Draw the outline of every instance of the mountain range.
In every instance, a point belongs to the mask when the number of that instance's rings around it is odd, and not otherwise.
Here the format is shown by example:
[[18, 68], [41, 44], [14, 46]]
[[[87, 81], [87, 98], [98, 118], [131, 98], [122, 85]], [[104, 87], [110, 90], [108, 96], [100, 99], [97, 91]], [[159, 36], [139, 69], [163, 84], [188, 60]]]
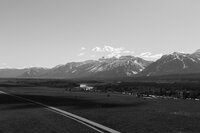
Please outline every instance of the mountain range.
[[189, 54], [174, 52], [174, 53], [162, 56], [161, 58], [154, 62], [150, 65], [143, 71], [139, 74], [145, 76], [162, 75], [179, 74], [199, 73], [200, 73], [200, 50], [197, 50], [197, 51], [191, 54]]
[[51, 68], [36, 68], [14, 69], [0, 69], [0, 78], [69, 78], [108, 78], [130, 77], [139, 76], [155, 76], [160, 75], [181, 74], [200, 73], [200, 49], [191, 54], [182, 53], [176, 52], [169, 54], [164, 55], [159, 59], [153, 62], [145, 60], [141, 58], [132, 56], [122, 56], [118, 58], [114, 57], [110, 58], [101, 58], [97, 60], [89, 60], [81, 62], [71, 62], [63, 65], [59, 65], [55, 67]]

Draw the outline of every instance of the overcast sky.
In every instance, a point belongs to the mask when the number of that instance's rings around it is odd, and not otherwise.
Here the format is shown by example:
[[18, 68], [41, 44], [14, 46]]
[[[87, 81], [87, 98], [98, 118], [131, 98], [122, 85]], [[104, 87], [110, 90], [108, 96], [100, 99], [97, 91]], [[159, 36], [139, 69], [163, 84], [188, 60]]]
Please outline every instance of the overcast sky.
[[200, 0], [0, 0], [0, 68], [5, 67], [13, 67], [18, 68], [38, 66], [45, 67], [52, 67], [59, 64], [64, 64], [71, 61], [80, 61], [90, 59], [97, 59], [103, 56], [107, 57], [125, 55], [129, 55], [140, 56], [150, 60], [155, 60], [163, 54], [171, 53], [175, 51], [190, 53], [200, 48]]

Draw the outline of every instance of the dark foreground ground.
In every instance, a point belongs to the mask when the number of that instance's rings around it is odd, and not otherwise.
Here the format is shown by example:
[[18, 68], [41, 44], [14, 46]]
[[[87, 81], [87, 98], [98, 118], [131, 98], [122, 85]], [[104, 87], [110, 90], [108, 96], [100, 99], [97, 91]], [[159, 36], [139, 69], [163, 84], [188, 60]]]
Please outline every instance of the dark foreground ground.
[[44, 109], [39, 106], [35, 105], [32, 104], [16, 98], [14, 98], [10, 96], [2, 94], [0, 94], [0, 133], [77, 133], [81, 131], [81, 132], [88, 133], [95, 133], [97, 132], [85, 126], [74, 121]]
[[[7, 88], [0, 88], [0, 90], [14, 94], [23, 97], [44, 103], [67, 111], [78, 115], [125, 133], [200, 133], [200, 101], [176, 99], [164, 99], [160, 98], [156, 99], [150, 99], [136, 98], [136, 97], [118, 94], [110, 94], [109, 98], [106, 93], [101, 93], [67, 92], [63, 89], [57, 88], [35, 87], [11, 87]], [[69, 119], [63, 117], [48, 111], [39, 106], [32, 105], [26, 102], [4, 95], [0, 95], [0, 133], [50, 133], [58, 132], [61, 133], [83, 133], [95, 132], [90, 129]]]

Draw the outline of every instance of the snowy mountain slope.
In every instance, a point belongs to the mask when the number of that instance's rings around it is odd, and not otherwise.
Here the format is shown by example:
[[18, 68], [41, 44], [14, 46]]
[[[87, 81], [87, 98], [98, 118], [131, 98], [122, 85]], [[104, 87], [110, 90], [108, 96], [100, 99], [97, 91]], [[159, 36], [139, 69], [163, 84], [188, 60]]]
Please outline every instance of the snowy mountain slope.
[[55, 67], [50, 69], [40, 68], [36, 68], [14, 69], [0, 69], [0, 78], [10, 78], [14, 77], [27, 78], [81, 78], [85, 77], [104, 78], [113, 78], [124, 77], [143, 76], [164, 75], [177, 74], [200, 73], [200, 49], [195, 52], [191, 54], [181, 53], [175, 52], [171, 54], [167, 54], [163, 56], [155, 62], [147, 61], [141, 58], [132, 56], [122, 56], [118, 58], [114, 57], [110, 58], [101, 58], [97, 60], [89, 60], [81, 62], [71, 62], [64, 65], [59, 65]]
[[34, 67], [36, 68], [32, 68], [16, 69], [11, 68], [5, 69], [0, 69], [0, 78], [9, 78], [24, 77], [33, 77], [42, 73], [48, 72], [46, 71], [49, 69], [43, 68], [38, 68]]
[[64, 65], [54, 68], [48, 71], [46, 74], [42, 75], [42, 77], [66, 78], [70, 78], [89, 77], [112, 77], [119, 76], [117, 77], [129, 76], [133, 76], [137, 74], [144, 69], [152, 62], [144, 60], [140, 58], [131, 56], [123, 56], [119, 58], [114, 57], [110, 58], [102, 58], [98, 60], [90, 60], [82, 62], [76, 62], [68, 63]]
[[178, 74], [195, 73], [200, 73], [200, 50], [197, 50], [196, 52], [192, 54], [188, 54], [175, 52], [171, 54], [165, 55], [163, 56], [155, 62], [150, 65], [142, 72], [141, 71], [141, 75], [145, 76], [158, 75]]

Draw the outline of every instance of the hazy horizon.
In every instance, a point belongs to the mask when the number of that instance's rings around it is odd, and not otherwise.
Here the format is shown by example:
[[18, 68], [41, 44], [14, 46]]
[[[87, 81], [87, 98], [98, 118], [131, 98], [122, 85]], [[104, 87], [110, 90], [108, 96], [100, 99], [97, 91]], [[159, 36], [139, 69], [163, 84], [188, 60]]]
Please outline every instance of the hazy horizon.
[[10, 67], [13, 68], [38, 67], [46, 67], [50, 68], [60, 64], [64, 64], [73, 61], [81, 61], [91, 59], [97, 59], [103, 56], [108, 57], [126, 55], [140, 56], [148, 60], [155, 60], [164, 54], [175, 52], [193, 53], [200, 48], [200, 16], [200, 1], [196, 0], [137, 0], [78, 0], [36, 0], [32, 1], [28, 0], [0, 0], [0, 15], [1, 19], [0, 24], [0, 68]]

